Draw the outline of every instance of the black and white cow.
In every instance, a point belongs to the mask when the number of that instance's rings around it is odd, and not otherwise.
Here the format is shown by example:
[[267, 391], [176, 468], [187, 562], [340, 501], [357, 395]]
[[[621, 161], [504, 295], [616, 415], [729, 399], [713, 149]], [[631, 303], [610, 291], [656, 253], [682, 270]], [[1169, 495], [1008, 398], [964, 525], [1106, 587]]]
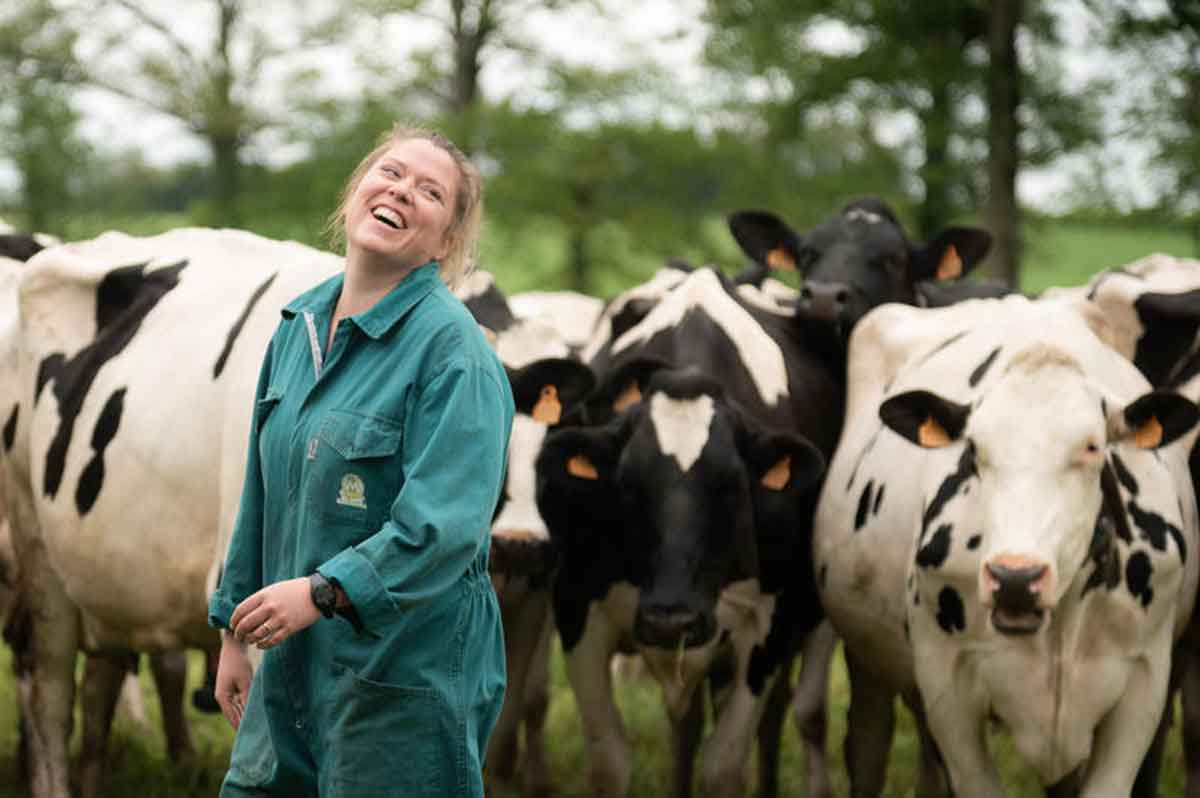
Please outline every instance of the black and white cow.
[[[206, 600], [240, 497], [254, 385], [260, 361], [283, 303], [340, 268], [340, 258], [293, 243], [275, 242], [237, 231], [185, 229], [143, 239], [113, 233], [47, 250], [32, 258], [19, 279], [19, 342], [2, 387], [10, 522], [32, 624], [22, 654], [33, 664], [17, 686], [30, 733], [30, 791], [33, 798], [67, 798], [66, 770], [76, 651], [157, 650], [216, 647], [218, 638], [207, 624]], [[109, 666], [96, 679], [119, 679], [124, 670]]]
[[953, 284], [982, 260], [990, 247], [991, 237], [986, 231], [967, 227], [948, 227], [921, 246], [910, 241], [887, 202], [875, 197], [864, 197], [849, 202], [839, 212], [803, 235], [770, 211], [746, 210], [731, 214], [727, 224], [743, 251], [762, 268], [798, 271], [804, 280], [796, 304], [802, 314], [837, 325], [847, 338], [857, 320], [874, 307], [889, 302], [919, 305], [952, 303], [967, 298], [1006, 292], [1001, 286], [967, 283], [963, 289], [947, 293], [935, 287], [923, 290], [923, 284]]
[[[534, 463], [546, 436], [595, 387], [591, 371], [568, 356], [571, 348], [560, 332], [540, 318], [519, 318], [489, 272], [476, 270], [456, 292], [481, 326], [487, 328], [511, 382], [516, 408], [510, 439], [504, 487], [493, 519], [490, 573], [503, 614], [508, 685], [505, 701], [489, 744], [485, 771], [489, 780], [510, 781], [520, 771], [524, 795], [544, 795], [553, 792], [542, 739], [549, 702], [549, 666], [553, 629], [550, 590], [559, 563], [546, 526], [536, 507]], [[524, 753], [518, 754], [519, 726], [524, 729]]]
[[794, 578], [807, 561], [807, 525], [825, 453], [831, 449], [840, 413], [840, 380], [803, 346], [790, 320], [739, 302], [733, 287], [711, 269], [697, 269], [662, 297], [647, 315], [608, 346], [612, 364], [598, 393], [612, 399], [613, 419], [603, 426], [566, 427], [548, 435], [538, 462], [538, 506], [563, 557], [554, 589], [554, 609], [570, 679], [582, 718], [591, 784], [595, 795], [622, 796], [628, 791], [632, 760], [613, 699], [608, 661], [617, 650], [638, 651], [660, 682], [682, 755], [676, 761], [675, 794], [690, 795], [691, 769], [703, 715], [702, 682], [715, 681], [717, 718], [703, 749], [700, 779], [705, 795], [741, 795], [744, 765], [769, 688], [797, 640], [821, 618], [806, 580]]
[[[1196, 405], [1176, 395], [1155, 393], [1132, 365], [1106, 346], [1065, 303], [1012, 297], [929, 311], [890, 305], [865, 316], [851, 339], [846, 422], [818, 507], [813, 555], [823, 604], [844, 640], [852, 684], [851, 713], [875, 716], [857, 728], [876, 732], [846, 741], [854, 794], [880, 794], [894, 694], [900, 692], [932, 734], [922, 751], [928, 761], [943, 756], [955, 795], [1003, 795], [986, 750], [986, 731], [992, 717], [1009, 727], [1017, 749], [1047, 787], [1068, 794], [1127, 796], [1159, 723], [1167, 688], [1172, 646], [1190, 617], [1196, 586], [1196, 505], [1186, 465], [1186, 445], [1167, 445], [1193, 433]], [[918, 795], [943, 795], [950, 786], [931, 780], [918, 785]]]

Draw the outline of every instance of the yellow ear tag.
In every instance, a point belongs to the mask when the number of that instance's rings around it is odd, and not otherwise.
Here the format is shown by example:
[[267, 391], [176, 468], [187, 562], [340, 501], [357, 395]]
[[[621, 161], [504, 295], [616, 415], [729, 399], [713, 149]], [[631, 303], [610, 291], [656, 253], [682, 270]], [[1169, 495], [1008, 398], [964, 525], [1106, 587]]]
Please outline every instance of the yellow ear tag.
[[963, 263], [956, 249], [953, 245], [948, 245], [944, 253], [936, 273], [937, 280], [942, 281], [953, 279], [961, 276], [963, 272]]
[[948, 445], [951, 441], [950, 437], [943, 427], [939, 424], [931, 417], [930, 417], [918, 427], [918, 441], [921, 446], [929, 448], [939, 448]]
[[1147, 449], [1153, 449], [1159, 446], [1163, 439], [1163, 428], [1157, 418], [1152, 416], [1137, 429], [1134, 435], [1134, 444], [1140, 448]]
[[787, 484], [790, 478], [790, 470], [791, 454], [786, 454], [771, 467], [763, 476], [760, 481], [761, 485], [771, 490], [778, 491], [782, 490]]
[[796, 271], [796, 263], [792, 256], [782, 247], [778, 247], [769, 251], [766, 257], [767, 266], [772, 269], [788, 270], [792, 271]]
[[567, 470], [570, 475], [578, 478], [592, 480], [598, 480], [598, 473], [595, 467], [587, 458], [582, 455], [573, 455], [567, 462]]
[[641, 401], [642, 397], [639, 386], [636, 380], [631, 380], [613, 402], [613, 411], [620, 412], [628, 407]]
[[562, 407], [558, 398], [556, 386], [551, 385], [542, 386], [539, 399], [532, 410], [531, 416], [534, 420], [549, 426], [557, 425], [561, 417]]

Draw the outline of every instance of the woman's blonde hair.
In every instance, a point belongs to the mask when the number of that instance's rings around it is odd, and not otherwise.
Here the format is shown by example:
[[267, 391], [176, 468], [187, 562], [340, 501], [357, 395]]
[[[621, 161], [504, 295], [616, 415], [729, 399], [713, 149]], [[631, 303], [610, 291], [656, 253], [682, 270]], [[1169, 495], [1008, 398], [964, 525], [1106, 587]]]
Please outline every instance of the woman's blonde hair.
[[455, 144], [439, 133], [429, 128], [397, 122], [380, 136], [378, 145], [363, 158], [352, 173], [341, 193], [339, 204], [328, 220], [326, 231], [335, 249], [341, 248], [345, 239], [346, 212], [350, 199], [367, 173], [394, 143], [415, 139], [422, 139], [430, 142], [450, 155], [458, 169], [459, 177], [452, 218], [446, 233], [450, 240], [447, 253], [439, 263], [441, 279], [452, 289], [456, 288], [476, 265], [483, 211], [482, 192], [482, 178], [478, 170]]

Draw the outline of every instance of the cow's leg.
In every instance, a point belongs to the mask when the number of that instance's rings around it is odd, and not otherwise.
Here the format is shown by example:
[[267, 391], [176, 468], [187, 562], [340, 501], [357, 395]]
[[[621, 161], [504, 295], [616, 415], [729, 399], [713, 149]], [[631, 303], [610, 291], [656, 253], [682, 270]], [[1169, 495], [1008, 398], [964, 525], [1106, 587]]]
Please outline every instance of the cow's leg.
[[529, 672], [526, 681], [522, 718], [525, 747], [523, 763], [523, 794], [532, 798], [542, 798], [552, 794], [553, 788], [545, 753], [544, 731], [550, 700], [550, 664], [554, 627], [552, 614], [547, 605], [537, 646], [529, 665]]
[[778, 791], [778, 771], [783, 722], [791, 700], [791, 683], [790, 676], [794, 658], [788, 657], [780, 668], [780, 676], [776, 678], [766, 698], [762, 716], [758, 725], [758, 790], [760, 798], [776, 798]]
[[80, 793], [83, 798], [98, 798], [104, 794], [102, 787], [105, 760], [114, 712], [124, 682], [130, 668], [130, 657], [136, 665], [136, 654], [124, 655], [96, 655], [87, 656], [82, 691], [83, 736], [80, 755], [79, 770]]
[[832, 792], [826, 747], [827, 725], [827, 701], [830, 668], [836, 647], [837, 635], [830, 622], [826, 619], [812, 631], [804, 641], [800, 671], [792, 696], [792, 714], [805, 750], [807, 790], [808, 798], [831, 798]]
[[187, 676], [187, 656], [183, 649], [154, 653], [149, 657], [158, 692], [169, 758], [175, 763], [191, 755], [193, 750], [183, 705]]
[[[937, 700], [926, 708], [925, 715], [932, 738], [945, 742], [940, 751], [944, 757], [954, 794], [974, 798], [1003, 798], [1004, 792], [1000, 779], [988, 751], [986, 736], [988, 717], [986, 709], [974, 706], [967, 694], [948, 689], [940, 693]], [[918, 795], [923, 787], [918, 784]], [[1128, 797], [1128, 786], [1124, 795]]]
[[844, 755], [850, 782], [852, 798], [875, 798], [882, 794], [886, 777], [887, 762], [894, 731], [894, 693], [879, 679], [860, 664], [849, 648], [844, 646], [843, 651], [847, 668], [850, 690], [850, 702], [847, 714], [847, 731], [844, 746]]
[[205, 676], [204, 683], [193, 692], [192, 697], [193, 707], [199, 711], [208, 714], [215, 714], [221, 711], [215, 695], [216, 675], [219, 658], [219, 646], [205, 650]]
[[[17, 553], [22, 565], [22, 593], [28, 608], [26, 640], [27, 650], [13, 652], [15, 657], [29, 665], [18, 678], [17, 691], [26, 733], [30, 798], [69, 798], [68, 745], [72, 727], [75, 692], [75, 663], [79, 637], [77, 609], [71, 604], [49, 562], [43, 545], [39, 542], [32, 545], [19, 545]], [[10, 513], [14, 512], [20, 502], [13, 501], [10, 493]]]
[[678, 721], [672, 722], [672, 791], [675, 798], [691, 798], [693, 787], [693, 775], [696, 755], [704, 729], [704, 689], [695, 689], [693, 693], [688, 709]]
[[595, 798], [623, 798], [627, 795], [632, 771], [632, 757], [619, 712], [614, 700], [609, 661], [617, 647], [617, 634], [594, 603], [589, 609], [583, 635], [574, 648], [565, 653], [566, 672], [576, 698], [583, 731], [589, 778]]
[[1087, 798], [1125, 798], [1130, 794], [1140, 766], [1152, 742], [1163, 714], [1162, 708], [1168, 695], [1169, 659], [1168, 652], [1164, 650], [1161, 660], [1147, 659], [1145, 669], [1133, 672], [1127, 681], [1125, 691], [1119, 701], [1098, 726], [1082, 792]]
[[915, 794], [931, 798], [948, 798], [954, 794], [948, 781], [949, 777], [937, 744], [933, 737], [919, 694], [901, 696], [913, 716], [918, 742], [917, 785]]
[[[713, 731], [704, 743], [701, 759], [701, 795], [705, 798], [740, 798], [745, 792], [745, 765], [765, 701], [765, 696], [757, 697], [751, 691], [747, 683], [745, 663], [740, 663], [733, 682], [717, 708]], [[768, 692], [774, 684], [767, 686]]]

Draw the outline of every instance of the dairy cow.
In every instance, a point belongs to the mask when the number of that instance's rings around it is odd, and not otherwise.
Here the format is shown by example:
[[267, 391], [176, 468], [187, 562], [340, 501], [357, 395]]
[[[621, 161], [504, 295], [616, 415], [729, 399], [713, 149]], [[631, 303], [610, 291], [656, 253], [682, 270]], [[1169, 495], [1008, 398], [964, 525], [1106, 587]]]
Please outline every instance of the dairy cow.
[[[510, 440], [504, 485], [493, 520], [490, 573], [502, 611], [508, 684], [504, 703], [490, 741], [485, 770], [488, 780], [510, 781], [520, 771], [523, 795], [546, 795], [552, 791], [542, 738], [549, 701], [549, 663], [553, 629], [549, 589], [559, 564], [546, 527], [536, 507], [534, 492], [534, 462], [548, 433], [585, 398], [595, 385], [591, 371], [568, 356], [571, 348], [560, 332], [537, 316], [521, 318], [514, 314], [511, 305], [488, 271], [476, 270], [457, 292], [478, 323], [491, 331], [495, 348], [508, 373], [516, 407]], [[518, 757], [518, 727], [524, 727], [524, 753]]]
[[795, 323], [738, 301], [734, 288], [711, 269], [697, 269], [662, 297], [651, 312], [608, 346], [612, 364], [597, 394], [608, 399], [613, 417], [603, 426], [566, 427], [548, 435], [537, 464], [538, 507], [563, 558], [554, 589], [555, 618], [584, 729], [590, 781], [595, 795], [625, 795], [633, 763], [613, 699], [608, 661], [616, 650], [638, 651], [662, 685], [678, 751], [674, 793], [690, 795], [691, 768], [703, 718], [702, 682], [713, 679], [717, 717], [701, 758], [700, 782], [706, 795], [740, 795], [743, 788], [743, 766], [768, 691], [799, 636], [820, 619], [793, 567], [806, 559], [805, 519], [836, 427], [840, 401], [839, 379], [805, 348]]
[[[5, 387], [7, 491], [13, 537], [32, 623], [22, 653], [32, 665], [17, 687], [30, 732], [30, 788], [34, 798], [67, 797], [67, 737], [73, 700], [75, 651], [213, 649], [218, 639], [206, 622], [206, 593], [237, 509], [255, 379], [265, 346], [284, 302], [340, 268], [340, 259], [293, 243], [275, 242], [237, 231], [183, 229], [144, 239], [113, 233], [47, 250], [32, 259], [20, 278], [17, 379]], [[96, 678], [120, 678], [112, 667]]]
[[1064, 303], [1011, 298], [930, 311], [888, 305], [866, 316], [851, 338], [846, 423], [818, 505], [813, 556], [823, 603], [844, 641], [852, 685], [851, 714], [872, 714], [886, 721], [856, 727], [876, 732], [846, 740], [854, 795], [880, 794], [892, 698], [898, 691], [918, 713], [927, 761], [944, 757], [951, 784], [936, 781], [937, 767], [925, 767], [918, 794], [1001, 795], [1002, 790], [985, 748], [989, 718], [1008, 726], [1018, 750], [1053, 794], [1128, 795], [1161, 716], [1173, 644], [1189, 618], [1196, 586], [1196, 512], [1183, 445], [1168, 445], [1189, 433], [1198, 413], [1192, 403], [1176, 395], [1154, 393], [1138, 371], [1098, 339]]

